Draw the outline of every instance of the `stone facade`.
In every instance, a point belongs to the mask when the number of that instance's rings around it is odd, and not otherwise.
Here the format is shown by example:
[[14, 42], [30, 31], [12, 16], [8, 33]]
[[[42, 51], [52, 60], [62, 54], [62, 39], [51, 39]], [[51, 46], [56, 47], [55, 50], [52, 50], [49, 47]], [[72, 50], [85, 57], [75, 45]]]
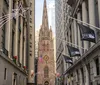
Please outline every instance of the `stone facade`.
[[46, 0], [44, 0], [43, 16], [42, 24], [39, 34], [39, 52], [38, 50], [39, 54], [38, 61], [37, 76], [37, 85], [55, 85], [55, 69], [54, 54], [54, 50], [53, 39], [51, 27], [49, 30], [48, 21], [47, 8], [46, 4]]
[[[99, 80], [100, 76], [100, 64], [99, 49], [99, 45], [100, 31], [96, 29], [99, 28], [100, 28], [100, 19], [99, 21], [100, 15], [100, 9], [99, 4], [100, 6], [100, 0], [56, 0], [56, 35], [57, 37], [56, 41], [56, 46], [59, 46], [56, 48], [57, 52], [57, 56], [56, 54], [57, 60], [57, 72], [58, 70], [61, 74], [63, 73], [66, 75], [63, 75], [64, 77], [63, 81], [58, 81], [61, 82], [59, 83], [64, 82], [64, 85], [98, 85], [100, 84]], [[79, 26], [78, 27], [77, 22], [79, 23], [81, 22], [79, 21], [86, 22], [81, 24], [88, 26], [86, 23], [90, 24], [91, 30], [92, 28], [95, 32], [96, 36], [96, 41], [99, 43], [92, 43], [88, 41], [83, 41], [81, 40]], [[68, 50], [67, 45], [70, 45], [76, 47], [80, 50], [81, 56], [81, 57], [76, 56], [72, 57], [73, 61], [73, 65], [72, 65], [68, 63], [60, 64], [59, 66], [59, 62], [65, 61], [62, 56], [62, 54], [69, 56], [69, 54]], [[60, 47], [62, 41], [63, 43], [63, 45], [61, 46]], [[64, 68], [64, 70], [63, 71], [60, 69]], [[95, 62], [96, 60], [97, 62], [97, 63]], [[63, 28], [65, 29], [60, 29]], [[60, 24], [61, 23], [63, 24]], [[62, 48], [62, 51], [61, 49]]]
[[29, 23], [28, 27], [29, 25], [28, 29], [29, 27], [28, 32], [28, 75], [29, 73], [28, 78], [28, 85], [33, 85], [34, 83], [34, 76], [31, 76], [34, 71], [35, 73], [35, 68], [34, 70], [35, 66], [34, 68], [35, 53], [35, 0], [29, 0], [29, 6], [30, 8], [29, 13], [29, 17], [28, 15], [29, 19]]
[[[34, 55], [31, 60], [32, 60], [32, 66], [29, 66], [28, 62], [30, 62], [28, 54], [29, 50], [28, 48], [31, 47], [28, 45], [29, 33], [29, 26], [30, 28], [29, 21], [30, 17], [29, 12], [30, 14], [29, 10], [31, 7], [29, 8], [29, 1], [25, 0], [1, 0], [0, 3], [0, 69], [0, 85], [27, 85], [27, 71], [28, 71], [30, 75], [32, 73], [28, 70], [29, 68], [27, 67], [29, 67], [34, 70]], [[15, 11], [16, 13], [16, 19], [14, 16], [13, 18]], [[34, 23], [34, 18], [32, 15], [33, 19], [33, 23], [32, 24]], [[34, 51], [34, 47], [33, 45], [33, 49], [30, 49]], [[32, 77], [32, 84], [34, 79]], [[1, 17], [5, 15], [7, 16], [3, 17]], [[32, 43], [34, 39], [33, 37], [32, 41]], [[32, 51], [33, 55], [35, 54]], [[17, 10], [18, 12], [18, 13], [16, 12]], [[33, 35], [32, 35], [32, 36], [36, 37]], [[34, 16], [34, 11], [33, 14]], [[6, 22], [5, 24], [3, 23]], [[34, 29], [34, 24], [33, 27]], [[2, 25], [1, 23], [2, 21]], [[33, 34], [32, 32], [31, 34]]]

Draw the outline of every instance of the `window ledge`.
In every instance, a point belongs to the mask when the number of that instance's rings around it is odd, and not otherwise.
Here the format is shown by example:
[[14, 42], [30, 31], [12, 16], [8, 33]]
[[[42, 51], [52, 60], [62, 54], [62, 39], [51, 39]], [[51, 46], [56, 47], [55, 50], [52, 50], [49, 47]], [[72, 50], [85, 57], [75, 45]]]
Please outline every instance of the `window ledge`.
[[94, 76], [95, 80], [99, 80], [100, 78], [100, 74], [96, 76]]

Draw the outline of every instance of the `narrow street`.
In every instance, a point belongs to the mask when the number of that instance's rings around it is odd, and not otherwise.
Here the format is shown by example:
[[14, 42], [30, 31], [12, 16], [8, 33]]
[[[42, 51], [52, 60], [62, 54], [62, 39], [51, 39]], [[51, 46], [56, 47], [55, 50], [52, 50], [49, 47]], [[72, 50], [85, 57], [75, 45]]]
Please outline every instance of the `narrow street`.
[[0, 69], [0, 85], [100, 85], [100, 0], [0, 0]]

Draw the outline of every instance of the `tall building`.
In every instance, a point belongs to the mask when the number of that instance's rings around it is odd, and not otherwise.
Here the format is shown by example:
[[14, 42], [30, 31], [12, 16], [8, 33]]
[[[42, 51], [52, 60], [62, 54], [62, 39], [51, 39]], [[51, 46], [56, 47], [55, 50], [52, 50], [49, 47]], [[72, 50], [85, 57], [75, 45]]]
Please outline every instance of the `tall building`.
[[34, 85], [34, 78], [33, 74], [35, 71], [34, 67], [35, 69], [34, 65], [35, 55], [35, 0], [29, 0], [30, 11], [29, 12], [29, 25], [28, 38], [28, 85]]
[[48, 12], [49, 18], [48, 16], [49, 20], [49, 26], [51, 26], [53, 30], [54, 36], [55, 34], [55, 1], [51, 1], [48, 5]]
[[[68, 8], [67, 7], [66, 0], [55, 0], [55, 22], [56, 36], [56, 71], [59, 73], [61, 74], [59, 75], [63, 75], [64, 71], [65, 73], [66, 67], [66, 63], [65, 63], [63, 58], [62, 55], [62, 54], [66, 54], [65, 48], [66, 46], [64, 41], [65, 37], [64, 39], [64, 33], [66, 28], [67, 22], [66, 13]], [[59, 82], [62, 84], [65, 82], [63, 81]]]
[[26, 62], [28, 58], [27, 53], [28, 50], [27, 47], [28, 40], [27, 35], [28, 32], [26, 31], [30, 28], [28, 28], [29, 20], [28, 12], [29, 8], [28, 5], [28, 1], [24, 0], [1, 0], [0, 3], [0, 69], [0, 85], [27, 85], [27, 62]]
[[35, 57], [38, 57], [38, 48], [39, 36], [39, 31], [36, 31], [35, 34]]
[[39, 55], [38, 60], [37, 75], [37, 85], [55, 85], [55, 69], [54, 54], [54, 50], [53, 41], [53, 37], [51, 27], [49, 30], [48, 21], [47, 8], [46, 4], [46, 0], [44, 0], [43, 15], [42, 21], [42, 25], [40, 29], [39, 36]]
[[[56, 33], [57, 39], [55, 40], [58, 40], [56, 44], [58, 47], [57, 49], [56, 47], [57, 52], [60, 51], [60, 53], [57, 53], [58, 62], [58, 60], [61, 61], [61, 59], [59, 60], [59, 56], [62, 54], [63, 55], [70, 56], [67, 45], [73, 46], [74, 47], [78, 49], [79, 49], [81, 56], [76, 56], [72, 57], [73, 62], [72, 66], [70, 63], [66, 63], [63, 65], [62, 65], [64, 68], [63, 76], [64, 78], [63, 83], [64, 81], [64, 85], [98, 85], [100, 84], [99, 80], [100, 82], [100, 62], [99, 49], [98, 49], [100, 45], [99, 39], [99, 35], [100, 31], [97, 29], [100, 28], [100, 19], [99, 21], [100, 15], [100, 9], [99, 4], [100, 6], [100, 0], [61, 0], [59, 1], [57, 0], [56, 3]], [[81, 22], [83, 26], [88, 26], [89, 29], [89, 27], [95, 32], [96, 38], [96, 43], [92, 43], [89, 41], [85, 41], [81, 40], [81, 33], [79, 29], [81, 29], [81, 28], [77, 23], [81, 24], [80, 23], [81, 20], [83, 22]], [[62, 50], [63, 51], [59, 50], [59, 47], [61, 48], [59, 41], [63, 41]], [[58, 19], [64, 16], [65, 17], [64, 20], [63, 18], [64, 22], [60, 20], [63, 20], [61, 19]], [[59, 71], [62, 67], [60, 66], [56, 69]], [[63, 61], [65, 61], [63, 57], [61, 57]], [[65, 25], [63, 25], [64, 29], [62, 29], [62, 25], [63, 24]], [[62, 11], [58, 11], [62, 9]], [[62, 24], [60, 24], [58, 23], [62, 23]], [[62, 74], [61, 71], [60, 73]], [[65, 3], [63, 2], [65, 1]], [[62, 32], [62, 36], [61, 34]], [[60, 80], [59, 82], [61, 82]], [[62, 15], [63, 14], [65, 15]], [[59, 38], [61, 39], [58, 39]], [[58, 64], [57, 65], [58, 67]]]

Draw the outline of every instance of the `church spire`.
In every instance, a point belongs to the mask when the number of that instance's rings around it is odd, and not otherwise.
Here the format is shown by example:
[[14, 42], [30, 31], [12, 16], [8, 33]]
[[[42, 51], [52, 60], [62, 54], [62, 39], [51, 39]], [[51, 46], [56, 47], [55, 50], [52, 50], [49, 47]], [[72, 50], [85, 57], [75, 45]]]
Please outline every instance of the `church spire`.
[[47, 9], [46, 0], [44, 0], [43, 12], [42, 23], [42, 27], [45, 29], [49, 29], [48, 22], [48, 18]]

